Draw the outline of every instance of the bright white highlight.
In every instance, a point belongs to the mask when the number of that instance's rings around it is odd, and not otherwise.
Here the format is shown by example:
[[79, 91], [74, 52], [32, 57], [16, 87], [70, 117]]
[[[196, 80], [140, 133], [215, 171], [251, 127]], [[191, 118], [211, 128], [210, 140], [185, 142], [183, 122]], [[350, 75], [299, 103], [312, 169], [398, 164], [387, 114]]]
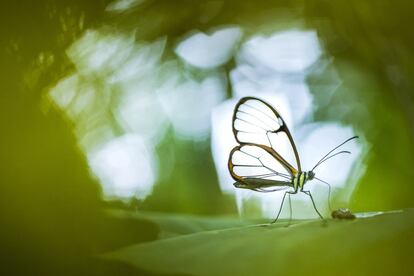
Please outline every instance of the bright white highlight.
[[260, 65], [279, 73], [295, 73], [306, 70], [310, 66], [315, 63], [321, 54], [321, 49], [315, 31], [304, 31], [294, 30], [277, 33], [267, 38], [262, 36], [258, 36], [251, 39], [244, 44], [240, 54], [247, 63], [255, 66]]
[[195, 67], [203, 69], [211, 69], [225, 64], [232, 56], [234, 50], [241, 38], [242, 32], [240, 28], [234, 27], [230, 28], [227, 28], [215, 31], [209, 35], [204, 33], [196, 33], [190, 36], [179, 44], [175, 50], [176, 54], [187, 63]]
[[115, 70], [126, 60], [134, 46], [134, 36], [126, 36], [122, 35], [118, 36], [105, 35], [96, 31], [88, 31], [66, 51], [71, 60], [75, 61], [75, 65], [79, 73], [83, 75], [92, 74], [101, 74]]
[[152, 184], [155, 180], [155, 162], [153, 154], [149, 148], [144, 142], [140, 136], [136, 135], [126, 135], [112, 140], [105, 144], [101, 147], [89, 153], [88, 157], [91, 168], [102, 184], [104, 192], [107, 197], [114, 197], [127, 198], [134, 195], [142, 199], [151, 193], [152, 189]]
[[[165, 39], [161, 39], [151, 43], [136, 43], [134, 35], [112, 35], [101, 32], [89, 30], [66, 51], [77, 69], [76, 73], [60, 81], [50, 92], [50, 96], [59, 107], [66, 111], [67, 115], [76, 123], [76, 129], [79, 142], [88, 158], [92, 173], [100, 180], [105, 198], [126, 198], [135, 197], [143, 199], [151, 193], [156, 177], [156, 164], [155, 153], [151, 150], [161, 138], [167, 126], [167, 117], [164, 113], [155, 93], [158, 83], [157, 74], [161, 65], [161, 59], [165, 46]], [[120, 137], [114, 132], [114, 125], [118, 125], [122, 132], [127, 134]]]
[[185, 139], [203, 140], [207, 138], [210, 133], [210, 122], [211, 110], [222, 101], [224, 96], [225, 82], [224, 78], [220, 75], [212, 75], [198, 82], [191, 79], [187, 79], [181, 80], [179, 79], [168, 82], [158, 90], [158, 96], [164, 111], [167, 115], [175, 130], [177, 135]]

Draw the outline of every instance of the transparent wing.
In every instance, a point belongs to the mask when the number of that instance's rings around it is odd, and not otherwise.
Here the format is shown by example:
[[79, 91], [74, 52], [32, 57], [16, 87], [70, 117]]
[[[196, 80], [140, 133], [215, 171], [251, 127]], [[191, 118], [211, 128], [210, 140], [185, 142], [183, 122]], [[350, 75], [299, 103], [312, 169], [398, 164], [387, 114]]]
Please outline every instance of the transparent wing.
[[228, 164], [229, 170], [234, 180], [236, 180], [235, 187], [245, 188], [257, 191], [264, 192], [274, 191], [288, 188], [292, 186], [291, 181], [292, 177], [290, 173], [272, 154], [272, 149], [268, 147], [251, 144], [243, 144], [245, 145], [236, 146], [230, 153]]
[[288, 169], [292, 175], [296, 175], [297, 171], [301, 169], [300, 161], [297, 150], [289, 130], [283, 119], [277, 111], [269, 104], [255, 97], [244, 97], [236, 104], [233, 116], [233, 133], [238, 143], [243, 144], [254, 144], [266, 146], [270, 148], [275, 152], [274, 157]]

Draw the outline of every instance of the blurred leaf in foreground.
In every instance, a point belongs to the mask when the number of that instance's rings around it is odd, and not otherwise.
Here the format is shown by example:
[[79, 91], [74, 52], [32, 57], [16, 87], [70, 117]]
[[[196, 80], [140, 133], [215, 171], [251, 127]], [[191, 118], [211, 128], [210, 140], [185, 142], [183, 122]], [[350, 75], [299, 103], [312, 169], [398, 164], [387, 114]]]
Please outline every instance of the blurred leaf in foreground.
[[305, 275], [312, 272], [318, 275], [381, 275], [409, 274], [411, 257], [413, 252], [414, 237], [412, 233], [414, 228], [414, 210], [410, 209], [403, 212], [380, 215], [372, 217], [350, 221], [329, 220], [325, 226], [319, 221], [305, 221], [297, 223], [289, 227], [284, 227], [286, 222], [281, 222], [275, 225], [255, 225], [219, 230], [206, 231], [127, 247], [105, 255], [104, 258], [121, 261], [139, 268], [160, 273], [182, 273], [194, 275], [277, 275], [281, 273], [285, 275]]

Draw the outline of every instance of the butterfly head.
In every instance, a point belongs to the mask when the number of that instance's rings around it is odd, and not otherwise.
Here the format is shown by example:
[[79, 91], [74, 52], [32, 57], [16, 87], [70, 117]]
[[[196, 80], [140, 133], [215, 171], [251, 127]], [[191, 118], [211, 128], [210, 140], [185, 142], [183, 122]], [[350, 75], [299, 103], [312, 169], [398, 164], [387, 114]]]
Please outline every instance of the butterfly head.
[[309, 171], [307, 174], [307, 180], [311, 180], [314, 179], [315, 175], [316, 174], [312, 171]]

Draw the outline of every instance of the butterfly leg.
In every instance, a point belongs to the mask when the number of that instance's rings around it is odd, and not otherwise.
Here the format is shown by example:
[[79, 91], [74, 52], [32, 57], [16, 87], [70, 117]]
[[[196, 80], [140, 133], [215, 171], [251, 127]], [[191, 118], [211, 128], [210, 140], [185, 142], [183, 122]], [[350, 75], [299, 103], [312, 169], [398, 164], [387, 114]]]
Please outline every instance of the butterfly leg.
[[288, 196], [289, 204], [289, 220], [287, 225], [286, 226], [286, 227], [290, 226], [292, 219], [292, 208], [291, 199], [291, 195], [289, 192]]
[[[287, 194], [289, 194], [289, 202], [290, 200], [290, 196], [291, 194], [295, 194], [298, 192], [296, 191], [289, 191], [285, 192], [283, 197], [282, 200], [278, 213], [276, 217], [271, 223], [271, 224], [275, 223], [278, 219], [281, 213], [283, 206], [284, 201]], [[290, 213], [291, 211], [291, 204], [290, 206]], [[290, 215], [291, 217], [291, 214]]]
[[317, 213], [322, 220], [324, 220], [323, 216], [320, 213], [317, 208], [313, 198], [310, 192], [311, 191], [306, 191], [302, 190], [303, 193], [307, 194], [310, 198], [312, 202], [314, 208]]

